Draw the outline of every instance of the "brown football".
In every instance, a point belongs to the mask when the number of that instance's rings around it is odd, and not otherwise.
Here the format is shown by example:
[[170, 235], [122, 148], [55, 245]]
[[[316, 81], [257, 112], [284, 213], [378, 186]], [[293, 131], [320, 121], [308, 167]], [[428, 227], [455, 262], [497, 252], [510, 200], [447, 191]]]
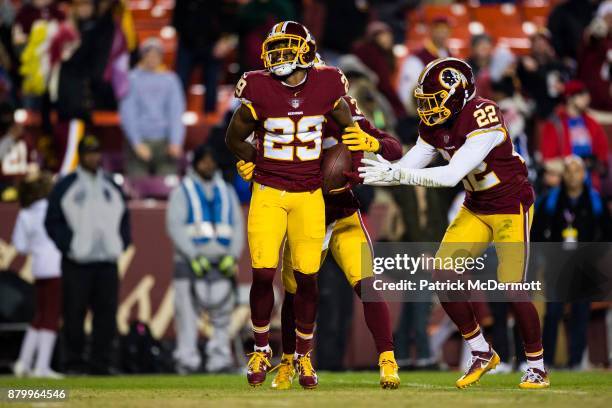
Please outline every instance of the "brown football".
[[341, 143], [338, 143], [325, 151], [322, 163], [323, 189], [323, 193], [327, 194], [332, 190], [343, 187], [348, 181], [343, 172], [350, 172], [352, 169], [351, 153], [345, 145]]

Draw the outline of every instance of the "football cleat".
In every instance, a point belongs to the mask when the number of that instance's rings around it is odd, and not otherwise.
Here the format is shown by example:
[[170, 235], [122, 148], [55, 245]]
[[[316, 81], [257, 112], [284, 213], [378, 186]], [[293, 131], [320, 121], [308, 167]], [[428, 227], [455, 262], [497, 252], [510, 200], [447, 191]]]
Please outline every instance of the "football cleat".
[[311, 352], [309, 352], [304, 355], [299, 355], [295, 362], [296, 369], [299, 375], [299, 384], [305, 389], [313, 389], [317, 387], [318, 383], [318, 378], [316, 372], [312, 366], [311, 357]]
[[270, 360], [272, 356], [271, 350], [267, 352], [259, 351], [255, 351], [248, 354], [250, 358], [247, 364], [247, 380], [250, 385], [254, 387], [262, 385], [265, 382], [267, 371], [271, 366]]
[[522, 389], [542, 389], [550, 387], [550, 383], [547, 372], [543, 371], [536, 368], [528, 368], [523, 376], [518, 386]]
[[481, 352], [473, 351], [466, 371], [463, 376], [456, 381], [456, 386], [462, 389], [479, 382], [480, 378], [487, 372], [495, 368], [500, 362], [500, 357], [491, 347], [488, 352]]
[[398, 374], [398, 365], [395, 360], [393, 352], [382, 352], [379, 357], [380, 377], [380, 384], [383, 389], [397, 389], [400, 384], [400, 378]]
[[293, 356], [283, 356], [279, 365], [278, 365], [270, 371], [278, 370], [272, 382], [271, 387], [274, 389], [283, 390], [290, 389], [294, 378], [296, 373], [296, 370], [294, 365]]

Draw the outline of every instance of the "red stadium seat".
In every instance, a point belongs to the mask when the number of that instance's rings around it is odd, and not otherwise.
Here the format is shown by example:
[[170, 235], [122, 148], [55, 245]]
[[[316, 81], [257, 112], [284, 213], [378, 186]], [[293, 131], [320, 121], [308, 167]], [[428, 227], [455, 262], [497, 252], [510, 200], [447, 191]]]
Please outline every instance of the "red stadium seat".
[[543, 0], [526, 0], [521, 7], [521, 11], [524, 21], [529, 21], [535, 24], [540, 27], [546, 26], [546, 24], [551, 8], [547, 1]]
[[485, 5], [472, 8], [472, 15], [474, 20], [482, 23], [485, 27], [485, 31], [494, 37], [524, 37], [522, 30], [522, 20], [520, 14], [515, 6], [511, 4], [503, 4], [501, 5]]

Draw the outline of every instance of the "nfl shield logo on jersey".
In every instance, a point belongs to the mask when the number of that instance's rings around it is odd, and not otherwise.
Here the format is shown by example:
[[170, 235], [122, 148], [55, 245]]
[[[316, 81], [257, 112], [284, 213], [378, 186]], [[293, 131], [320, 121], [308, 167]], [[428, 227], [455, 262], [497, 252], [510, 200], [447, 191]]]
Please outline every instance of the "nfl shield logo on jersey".
[[290, 105], [291, 105], [293, 109], [297, 109], [300, 105], [301, 104], [301, 100], [296, 98], [290, 100]]
[[450, 138], [449, 134], [446, 134], [443, 136], [444, 144], [448, 144], [448, 143], [450, 139]]

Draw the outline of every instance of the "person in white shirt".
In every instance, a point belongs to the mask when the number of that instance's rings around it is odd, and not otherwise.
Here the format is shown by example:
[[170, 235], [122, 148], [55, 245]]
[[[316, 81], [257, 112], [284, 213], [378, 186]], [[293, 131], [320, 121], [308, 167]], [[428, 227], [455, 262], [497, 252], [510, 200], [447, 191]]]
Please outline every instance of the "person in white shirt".
[[32, 273], [35, 279], [34, 283], [36, 303], [35, 316], [27, 330], [22, 343], [19, 357], [13, 367], [14, 374], [19, 377], [28, 376], [59, 379], [63, 376], [52, 370], [50, 366], [58, 330], [61, 310], [61, 256], [58, 250], [47, 234], [44, 224], [48, 203], [46, 198], [52, 187], [51, 177], [44, 173], [24, 179], [19, 186], [19, 200], [21, 208], [18, 214], [12, 237], [12, 243], [19, 253], [32, 256]]

